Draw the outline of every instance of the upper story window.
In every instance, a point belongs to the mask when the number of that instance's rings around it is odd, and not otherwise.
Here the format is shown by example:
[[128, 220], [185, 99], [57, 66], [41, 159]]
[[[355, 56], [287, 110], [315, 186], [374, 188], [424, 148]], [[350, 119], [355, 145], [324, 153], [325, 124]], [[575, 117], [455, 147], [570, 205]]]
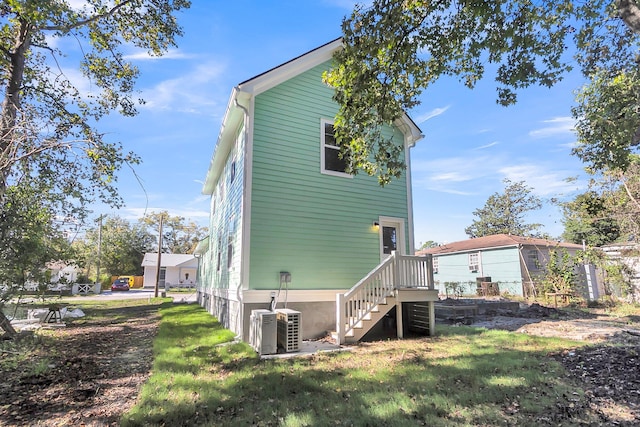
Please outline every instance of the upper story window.
[[326, 120], [321, 120], [321, 172], [327, 174], [346, 177], [352, 177], [352, 175], [346, 173], [347, 161], [340, 157], [340, 149], [335, 139], [334, 132], [333, 123]]
[[236, 162], [235, 160], [231, 163], [230, 178], [230, 182], [233, 183], [236, 177]]

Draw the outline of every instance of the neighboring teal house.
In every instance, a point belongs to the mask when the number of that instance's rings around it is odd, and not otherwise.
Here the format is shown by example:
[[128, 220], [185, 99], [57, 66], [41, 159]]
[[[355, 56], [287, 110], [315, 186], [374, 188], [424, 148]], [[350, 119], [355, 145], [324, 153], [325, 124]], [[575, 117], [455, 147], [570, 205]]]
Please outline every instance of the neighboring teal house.
[[[477, 294], [477, 282], [489, 282], [493, 288], [497, 287], [497, 292], [523, 296], [532, 296], [533, 292], [532, 284], [544, 272], [552, 250], [566, 250], [569, 255], [574, 256], [583, 247], [576, 244], [534, 238], [522, 237], [504, 234], [499, 234], [449, 243], [437, 247], [419, 251], [419, 255], [432, 254], [435, 285], [441, 295], [451, 295], [452, 285], [462, 286], [465, 294]], [[581, 277], [581, 282], [587, 280]], [[586, 282], [580, 284], [586, 286]]]
[[[322, 81], [322, 73], [330, 67], [333, 53], [342, 46], [338, 39], [239, 84], [232, 91], [202, 192], [211, 196], [210, 234], [195, 251], [199, 258], [198, 301], [229, 328], [248, 340], [251, 310], [277, 308], [286, 308], [301, 312], [303, 338], [316, 338], [335, 330], [339, 342], [358, 339], [381, 316], [394, 310], [402, 314], [402, 303], [415, 300], [424, 302], [431, 310], [438, 293], [433, 288], [429, 257], [405, 256], [412, 253], [414, 245], [409, 149], [422, 137], [420, 129], [406, 115], [387, 131], [403, 147], [408, 172], [382, 189], [376, 179], [362, 173], [355, 176], [346, 174], [332, 135], [332, 121], [338, 106], [332, 99], [333, 90]], [[405, 315], [397, 319], [399, 336], [411, 322]], [[399, 292], [410, 287], [412, 292]]]

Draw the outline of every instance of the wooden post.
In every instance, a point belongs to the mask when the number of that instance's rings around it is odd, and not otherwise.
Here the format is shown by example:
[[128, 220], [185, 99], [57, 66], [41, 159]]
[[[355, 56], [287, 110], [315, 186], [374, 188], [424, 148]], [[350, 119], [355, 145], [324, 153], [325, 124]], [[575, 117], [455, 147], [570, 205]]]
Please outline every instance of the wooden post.
[[344, 294], [339, 292], [336, 296], [336, 331], [338, 336], [337, 339], [337, 344], [340, 345], [344, 343], [345, 337], [345, 325], [344, 310], [345, 312]]
[[435, 302], [433, 301], [429, 301], [428, 304], [429, 310], [428, 308], [429, 314], [429, 336], [434, 336], [435, 334]]
[[403, 337], [403, 312], [402, 307], [403, 307], [401, 299], [398, 295], [396, 298], [396, 317], [397, 333], [397, 337], [400, 339], [404, 338]]

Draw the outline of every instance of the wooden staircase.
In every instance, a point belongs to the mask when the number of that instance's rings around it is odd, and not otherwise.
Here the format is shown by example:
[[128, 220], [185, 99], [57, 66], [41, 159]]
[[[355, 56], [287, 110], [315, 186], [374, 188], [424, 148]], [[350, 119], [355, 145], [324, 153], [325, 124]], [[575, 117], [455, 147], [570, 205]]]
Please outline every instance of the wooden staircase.
[[[384, 299], [383, 301], [367, 310], [363, 310], [361, 320], [355, 324], [345, 332], [344, 343], [354, 343], [360, 341], [364, 336], [368, 332], [392, 310], [395, 306], [396, 297], [390, 296]], [[333, 338], [337, 340], [337, 334], [333, 333]]]
[[[402, 331], [402, 302], [415, 301], [433, 301], [437, 299], [437, 293], [433, 285], [433, 273], [431, 256], [403, 256], [394, 252], [345, 294], [337, 294], [336, 301], [336, 331], [331, 334], [338, 344], [357, 342], [387, 314], [394, 307], [398, 307], [397, 316], [398, 330]], [[413, 295], [409, 298], [402, 290], [419, 291], [408, 293]]]

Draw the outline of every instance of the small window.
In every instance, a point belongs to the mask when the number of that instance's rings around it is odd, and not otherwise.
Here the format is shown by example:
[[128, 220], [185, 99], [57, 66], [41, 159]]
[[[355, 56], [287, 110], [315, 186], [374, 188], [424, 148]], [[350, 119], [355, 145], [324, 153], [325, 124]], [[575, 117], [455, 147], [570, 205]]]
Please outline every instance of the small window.
[[220, 271], [221, 267], [222, 251], [222, 240], [220, 239], [219, 238], [218, 243], [217, 264], [217, 271]]
[[532, 269], [538, 269], [540, 268], [540, 264], [538, 256], [538, 251], [536, 250], [529, 250], [527, 253], [527, 266]]
[[233, 183], [235, 179], [236, 175], [236, 161], [234, 160], [231, 165], [230, 182]]
[[477, 253], [470, 253], [468, 258], [469, 264], [469, 271], [474, 272], [480, 271], [479, 270], [479, 254]]
[[438, 273], [439, 265], [438, 257], [433, 257], [432, 259], [433, 273], [436, 274]]
[[337, 144], [334, 133], [333, 123], [323, 120], [321, 122], [321, 173], [347, 177], [352, 177], [352, 175], [346, 173], [347, 163], [346, 159], [340, 157], [340, 148]]
[[227, 269], [231, 269], [232, 268], [233, 258], [233, 243], [230, 241], [229, 241], [227, 249]]

